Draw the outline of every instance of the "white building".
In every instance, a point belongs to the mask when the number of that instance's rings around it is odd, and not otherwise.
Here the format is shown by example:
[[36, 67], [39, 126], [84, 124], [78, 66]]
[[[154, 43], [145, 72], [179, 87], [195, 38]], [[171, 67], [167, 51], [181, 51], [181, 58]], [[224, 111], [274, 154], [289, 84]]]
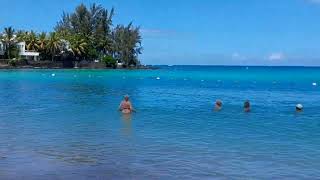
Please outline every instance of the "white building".
[[18, 45], [17, 46], [19, 50], [19, 57], [20, 55], [22, 59], [23, 58], [31, 60], [35, 60], [35, 61], [39, 60], [39, 54], [41, 53], [34, 51], [27, 51], [26, 48], [26, 43], [24, 42], [20, 42], [16, 44]]
[[[19, 56], [22, 58], [31, 60], [35, 60], [35, 61], [39, 60], [39, 54], [40, 54], [39, 52], [31, 51], [27, 51], [26, 48], [26, 43], [24, 42], [19, 42], [18, 44], [17, 42], [17, 47], [19, 50]], [[0, 44], [0, 56], [3, 56], [5, 53], [5, 48], [3, 43], [1, 41]]]
[[123, 63], [118, 61], [117, 62], [117, 67], [119, 68], [123, 67]]

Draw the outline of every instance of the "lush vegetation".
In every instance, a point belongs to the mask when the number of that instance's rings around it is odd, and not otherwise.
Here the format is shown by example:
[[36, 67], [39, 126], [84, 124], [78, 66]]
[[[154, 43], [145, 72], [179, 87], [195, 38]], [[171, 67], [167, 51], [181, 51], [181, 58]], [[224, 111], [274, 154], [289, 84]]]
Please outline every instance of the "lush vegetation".
[[6, 27], [8, 28], [4, 28], [4, 33], [2, 34], [0, 34], [0, 39], [4, 47], [5, 51], [5, 55], [8, 59], [15, 58], [18, 56], [18, 49], [16, 45], [15, 34], [15, 30], [11, 27]]
[[16, 31], [11, 27], [5, 28], [0, 37], [1, 41], [5, 48], [5, 58], [9, 59], [18, 58], [16, 43], [21, 42], [26, 42], [26, 50], [31, 51], [36, 51], [40, 53], [40, 60], [56, 60], [64, 54], [67, 54], [74, 61], [86, 60], [89, 61], [99, 60], [106, 63], [107, 66], [114, 67], [117, 62], [121, 63], [126, 67], [139, 65], [138, 55], [141, 54], [142, 49], [141, 44], [142, 39], [139, 28], [132, 25], [132, 22], [128, 25], [119, 25], [113, 26], [113, 21], [114, 9], [108, 10], [100, 5], [94, 4], [87, 8], [84, 4], [80, 4], [72, 13], [63, 13], [61, 20], [57, 24], [53, 32], [47, 33], [43, 32], [39, 33], [32, 31], [26, 31], [22, 30]]

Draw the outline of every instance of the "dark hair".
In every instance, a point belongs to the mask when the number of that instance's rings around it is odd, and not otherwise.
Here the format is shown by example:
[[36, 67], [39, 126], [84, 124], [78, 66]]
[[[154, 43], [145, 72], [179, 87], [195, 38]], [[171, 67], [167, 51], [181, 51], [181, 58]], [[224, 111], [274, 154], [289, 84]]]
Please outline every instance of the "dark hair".
[[248, 100], [244, 102], [244, 108], [249, 108], [250, 106], [250, 102]]

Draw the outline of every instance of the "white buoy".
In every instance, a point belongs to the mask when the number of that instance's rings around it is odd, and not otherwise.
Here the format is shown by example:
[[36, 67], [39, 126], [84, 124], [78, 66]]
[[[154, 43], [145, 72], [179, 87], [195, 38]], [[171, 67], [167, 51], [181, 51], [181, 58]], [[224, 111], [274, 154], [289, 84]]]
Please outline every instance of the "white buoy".
[[312, 83], [313, 86], [317, 86], [317, 83], [313, 82], [315, 83]]
[[50, 75], [54, 77], [56, 75], [53, 73]]
[[158, 77], [155, 79], [160, 80], [160, 77]]
[[303, 105], [301, 104], [297, 104], [296, 107], [296, 111], [301, 112], [303, 109]]

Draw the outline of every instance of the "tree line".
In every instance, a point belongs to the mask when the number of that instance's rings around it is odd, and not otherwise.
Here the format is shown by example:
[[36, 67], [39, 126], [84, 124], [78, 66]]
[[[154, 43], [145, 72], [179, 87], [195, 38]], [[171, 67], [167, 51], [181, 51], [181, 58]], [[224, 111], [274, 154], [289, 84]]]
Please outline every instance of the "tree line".
[[36, 51], [40, 53], [40, 60], [54, 60], [64, 54], [76, 61], [86, 60], [90, 61], [97, 60], [103, 61], [110, 65], [114, 65], [117, 61], [123, 63], [125, 67], [139, 65], [138, 55], [142, 53], [142, 47], [141, 45], [142, 39], [139, 27], [135, 27], [131, 22], [127, 25], [118, 25], [114, 26], [112, 19], [114, 15], [114, 9], [109, 10], [101, 6], [102, 5], [93, 4], [88, 7], [83, 4], [81, 4], [75, 8], [74, 12], [68, 13], [63, 13], [61, 18], [57, 23], [53, 32], [48, 33], [44, 32], [38, 33], [34, 31], [15, 30], [11, 27], [4, 28], [3, 32], [0, 36], [1, 41], [4, 46], [6, 59], [18, 58], [19, 54], [16, 44], [19, 42], [26, 42], [26, 50], [31, 51]]

